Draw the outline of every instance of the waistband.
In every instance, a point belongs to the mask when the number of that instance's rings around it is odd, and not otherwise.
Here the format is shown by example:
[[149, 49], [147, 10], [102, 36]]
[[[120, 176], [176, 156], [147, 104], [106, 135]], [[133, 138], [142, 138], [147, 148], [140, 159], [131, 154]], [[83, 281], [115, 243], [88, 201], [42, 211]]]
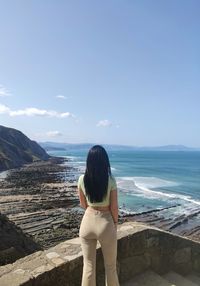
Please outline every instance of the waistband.
[[98, 210], [88, 207], [87, 208], [85, 212], [85, 213], [89, 213], [88, 212], [93, 214], [106, 215], [104, 216], [108, 215], [112, 215], [111, 214], [110, 210]]
[[95, 210], [103, 212], [110, 212], [110, 209], [109, 208], [105, 209], [101, 209], [101, 206], [100, 208], [97, 206], [98, 207], [88, 206], [87, 209], [90, 210], [94, 211]]

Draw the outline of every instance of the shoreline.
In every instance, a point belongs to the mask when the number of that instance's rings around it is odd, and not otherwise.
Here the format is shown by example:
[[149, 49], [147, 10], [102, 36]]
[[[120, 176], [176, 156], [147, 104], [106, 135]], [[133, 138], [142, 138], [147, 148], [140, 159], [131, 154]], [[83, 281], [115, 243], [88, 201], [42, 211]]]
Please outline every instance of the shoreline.
[[[147, 225], [156, 227], [165, 231], [168, 231], [175, 234], [191, 239], [195, 241], [200, 242], [200, 228], [199, 221], [200, 209], [193, 213], [194, 214], [187, 215], [183, 213], [179, 215], [176, 215], [172, 212], [175, 211], [178, 205], [174, 205], [172, 206], [160, 209], [155, 209], [148, 211], [140, 213], [130, 214], [122, 214], [122, 218], [121, 218], [123, 222], [134, 221], [143, 223]], [[169, 211], [172, 213], [166, 213]]]
[[28, 164], [20, 168], [10, 170], [8, 175], [4, 179], [0, 180], [0, 213], [7, 216], [10, 221], [14, 222], [17, 226], [21, 228], [24, 233], [32, 237], [37, 244], [43, 249], [46, 249], [57, 244], [62, 241], [69, 239], [74, 238], [78, 232], [79, 223], [82, 216], [81, 210], [77, 209], [79, 203], [76, 188], [76, 181], [72, 173], [78, 172], [75, 168], [67, 166], [67, 159], [60, 157], [52, 157], [46, 161], [38, 161], [34, 163]]
[[[0, 213], [4, 214], [12, 221], [21, 228], [24, 233], [30, 235], [42, 249], [46, 249], [59, 243], [65, 240], [73, 238], [78, 236], [79, 229], [84, 210], [79, 207], [79, 201], [77, 191], [77, 178], [81, 170], [77, 167], [73, 167], [68, 158], [58, 157], [52, 157], [47, 161], [40, 161], [26, 165], [18, 169], [14, 169], [10, 170], [5, 178], [0, 181]], [[183, 214], [174, 218], [166, 215], [168, 211], [173, 211], [179, 204], [165, 208], [149, 210], [141, 213], [126, 213], [125, 209], [120, 209], [119, 222], [120, 224], [127, 221], [135, 221], [140, 222], [190, 238], [196, 241], [200, 242], [200, 226], [191, 222], [198, 218], [200, 211], [189, 217]]]

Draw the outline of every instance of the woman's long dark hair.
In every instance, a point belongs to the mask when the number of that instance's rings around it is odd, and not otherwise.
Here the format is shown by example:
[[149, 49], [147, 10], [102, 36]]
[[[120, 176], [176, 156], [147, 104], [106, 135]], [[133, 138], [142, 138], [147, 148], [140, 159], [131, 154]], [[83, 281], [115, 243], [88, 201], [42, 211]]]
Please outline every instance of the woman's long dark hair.
[[101, 202], [105, 196], [107, 192], [108, 185], [109, 175], [111, 175], [111, 171], [109, 159], [107, 153], [103, 147], [99, 145], [95, 145], [90, 149], [87, 157], [85, 174], [84, 175], [84, 184], [86, 192], [86, 194], [90, 202]]

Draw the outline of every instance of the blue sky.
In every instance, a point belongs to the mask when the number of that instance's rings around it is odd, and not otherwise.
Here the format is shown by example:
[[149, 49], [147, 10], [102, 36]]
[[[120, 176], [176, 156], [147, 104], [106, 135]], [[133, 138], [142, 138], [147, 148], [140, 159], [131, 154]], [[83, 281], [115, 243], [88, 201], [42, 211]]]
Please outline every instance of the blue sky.
[[0, 124], [19, 129], [35, 141], [81, 142], [106, 143], [145, 146], [153, 146], [169, 144], [182, 144], [193, 147], [200, 147], [200, 36], [200, 2], [196, 0], [132, 0], [116, 1], [104, 0], [100, 1], [92, 0], [79, 1], [55, 0], [0, 0], [0, 33], [1, 37], [0, 50]]

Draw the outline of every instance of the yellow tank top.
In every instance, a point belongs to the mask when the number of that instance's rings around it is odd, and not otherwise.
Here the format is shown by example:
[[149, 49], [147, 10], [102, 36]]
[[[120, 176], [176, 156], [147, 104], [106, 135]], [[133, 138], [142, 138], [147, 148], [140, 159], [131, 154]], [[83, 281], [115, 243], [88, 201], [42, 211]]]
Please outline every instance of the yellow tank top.
[[115, 178], [113, 176], [109, 176], [108, 184], [107, 193], [102, 202], [93, 202], [95, 203], [90, 202], [86, 194], [84, 183], [84, 175], [82, 175], [79, 177], [78, 184], [78, 188], [81, 189], [84, 194], [87, 201], [88, 206], [109, 206], [110, 204], [110, 192], [113, 190], [117, 191], [117, 187]]

